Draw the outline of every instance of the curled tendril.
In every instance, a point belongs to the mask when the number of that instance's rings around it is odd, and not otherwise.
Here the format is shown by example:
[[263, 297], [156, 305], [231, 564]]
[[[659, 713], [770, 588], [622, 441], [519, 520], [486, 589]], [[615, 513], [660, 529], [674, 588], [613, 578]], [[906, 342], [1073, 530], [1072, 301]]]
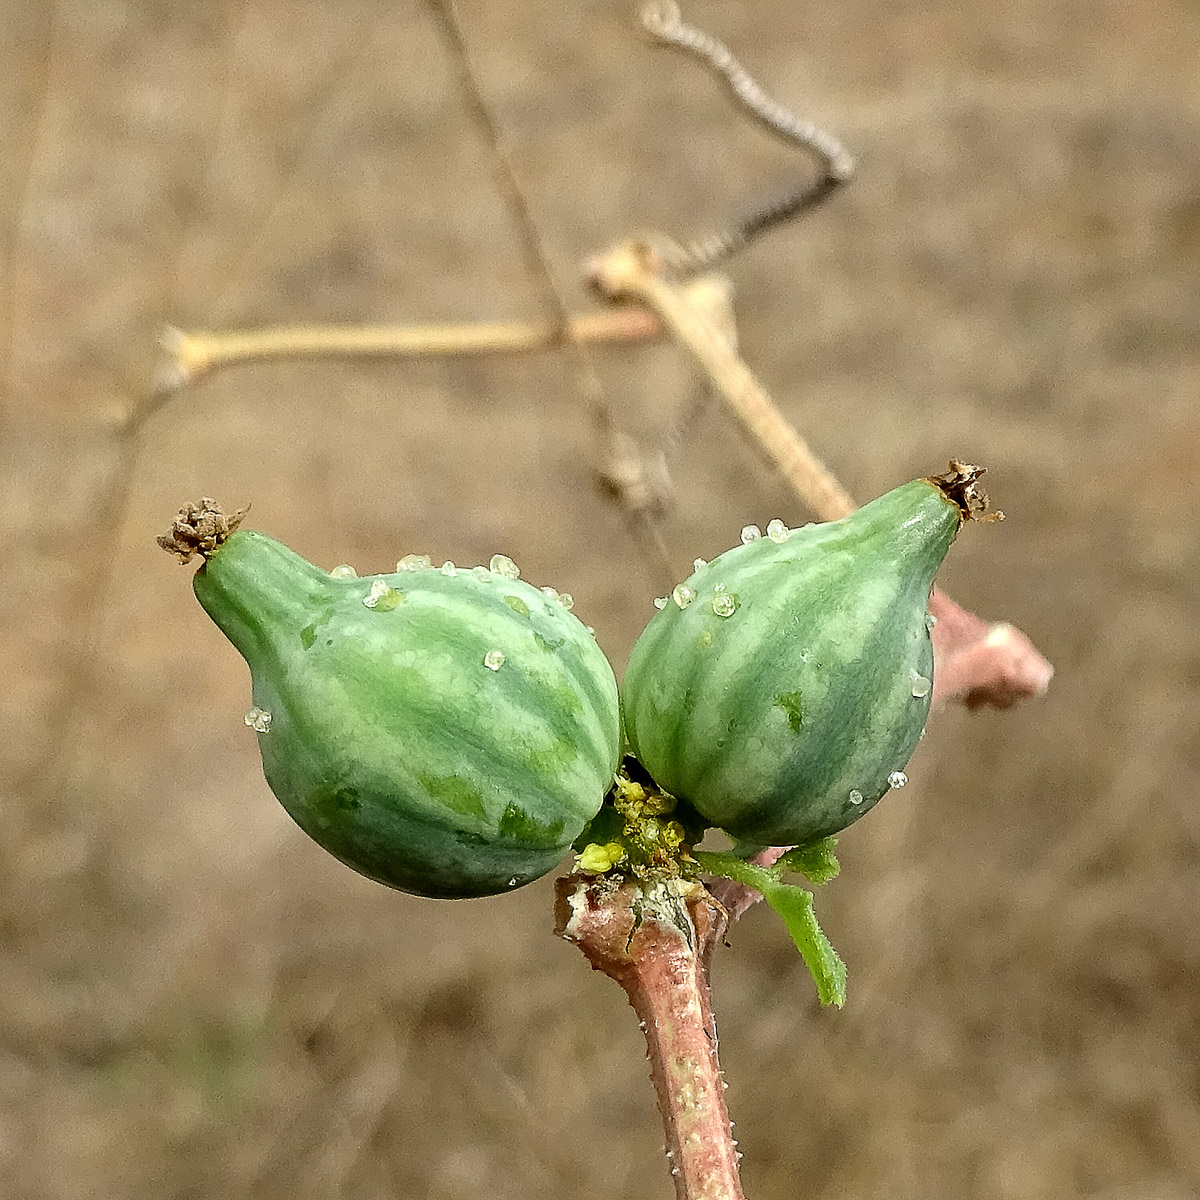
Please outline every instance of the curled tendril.
[[854, 159], [838, 139], [809, 120], [800, 118], [767, 96], [728, 48], [720, 40], [684, 22], [678, 5], [672, 0], [652, 0], [641, 10], [641, 26], [658, 42], [690, 53], [723, 78], [742, 109], [774, 135], [814, 156], [823, 174], [815, 181], [809, 179], [783, 195], [765, 203], [723, 231], [692, 241], [683, 247], [681, 266], [686, 273], [695, 273], [709, 268], [731, 256], [758, 236], [820, 202], [854, 174]]

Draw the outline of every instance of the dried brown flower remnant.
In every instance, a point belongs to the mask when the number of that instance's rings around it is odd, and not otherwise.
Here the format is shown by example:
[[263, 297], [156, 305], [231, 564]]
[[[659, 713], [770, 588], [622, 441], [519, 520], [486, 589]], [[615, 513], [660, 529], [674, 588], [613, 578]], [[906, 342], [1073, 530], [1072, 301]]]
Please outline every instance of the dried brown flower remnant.
[[946, 473], [929, 477], [929, 481], [939, 487], [947, 496], [959, 506], [964, 521], [975, 520], [999, 521], [1005, 519], [1002, 512], [989, 510], [990, 502], [986, 492], [977, 483], [987, 468], [964, 463], [951, 459]]
[[213, 498], [202, 497], [198, 505], [188, 501], [179, 511], [170, 530], [156, 539], [160, 547], [176, 556], [180, 563], [187, 564], [196, 553], [206, 558], [213, 552], [237, 529], [249, 508], [248, 505], [227, 516]]

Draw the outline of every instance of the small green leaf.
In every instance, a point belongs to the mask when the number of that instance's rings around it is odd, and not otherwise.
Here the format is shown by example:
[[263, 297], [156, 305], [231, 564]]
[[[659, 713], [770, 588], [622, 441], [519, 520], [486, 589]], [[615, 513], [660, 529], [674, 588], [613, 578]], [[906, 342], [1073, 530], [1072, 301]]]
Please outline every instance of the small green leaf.
[[843, 1007], [846, 996], [846, 967], [819, 926], [814, 911], [812, 893], [793, 885], [780, 882], [774, 870], [744, 861], [731, 854], [696, 851], [695, 856], [706, 873], [730, 879], [759, 891], [766, 902], [783, 921], [813, 978], [821, 1004]]
[[827, 837], [816, 842], [794, 848], [777, 861], [776, 866], [780, 871], [793, 871], [803, 874], [815, 886], [823, 885], [837, 876], [840, 870], [840, 865], [835, 854], [837, 842], [836, 837]]
[[843, 1007], [846, 997], [846, 967], [819, 925], [814, 912], [812, 893], [790, 884], [775, 883], [763, 889], [764, 899], [782, 919], [805, 962], [813, 978], [821, 1004]]

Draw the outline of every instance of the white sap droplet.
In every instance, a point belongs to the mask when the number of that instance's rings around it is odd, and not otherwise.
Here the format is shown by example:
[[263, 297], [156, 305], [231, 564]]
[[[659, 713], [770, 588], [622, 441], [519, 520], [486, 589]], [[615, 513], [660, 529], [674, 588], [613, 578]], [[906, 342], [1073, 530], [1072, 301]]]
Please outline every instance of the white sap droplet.
[[484, 666], [490, 670], [494, 671], [498, 671], [504, 663], [506, 658], [504, 652], [498, 649], [491, 649], [484, 655], [483, 662]]
[[851, 789], [848, 796], [850, 804], [857, 806], [862, 804], [864, 799], [863, 793], [856, 789]]
[[712, 609], [715, 615], [722, 618], [730, 617], [738, 608], [738, 599], [736, 594], [729, 593], [722, 588], [714, 591], [712, 603]]
[[915, 670], [912, 671], [912, 682], [911, 693], [914, 698], [923, 698], [929, 695], [932, 685], [930, 680]]
[[586, 632], [595, 638], [595, 628], [587, 624], [585, 627]]
[[368, 593], [363, 598], [362, 603], [370, 609], [374, 609], [382, 598], [389, 594], [392, 590], [384, 579], [375, 579], [372, 583]]
[[512, 888], [516, 886], [518, 882], [518, 877], [512, 877], [508, 882], [507, 887]]
[[397, 572], [427, 569], [432, 568], [432, 561], [428, 555], [420, 554], [407, 554], [396, 563]]
[[440, 569], [443, 575], [451, 577], [457, 575], [457, 569], [455, 565], [451, 560], [445, 561]]
[[890, 788], [896, 789], [904, 787], [908, 781], [907, 775], [902, 771], [894, 771], [888, 777], [888, 784]]
[[331, 578], [344, 579], [350, 579], [357, 578], [357, 573], [354, 567], [348, 564], [340, 564], [331, 569], [330, 574]]
[[272, 723], [272, 714], [268, 711], [254, 706], [244, 714], [244, 724], [259, 733], [268, 733]]
[[663, 597], [655, 598], [653, 602], [655, 607], [660, 610], [665, 609], [667, 602], [667, 598]]
[[752, 524], [743, 527], [740, 533], [740, 541], [745, 544], [761, 539], [762, 533], [757, 525]]
[[495, 554], [491, 557], [489, 565], [492, 572], [504, 578], [512, 580], [519, 578], [520, 572], [518, 568], [511, 558], [502, 554]]
[[476, 579], [482, 582], [490, 582], [491, 578], [491, 574], [489, 570], [482, 566], [476, 566], [471, 569], [471, 575]]
[[925, 621], [927, 630], [932, 631], [938, 622], [938, 617], [931, 613], [927, 613]]
[[697, 557], [693, 562], [693, 570], [698, 571], [708, 565], [707, 560]]
[[680, 609], [685, 609], [695, 599], [695, 592], [685, 584], [681, 584], [674, 587], [671, 598]]
[[552, 601], [557, 602], [559, 599], [559, 594], [555, 588], [547, 586], [544, 586], [539, 589], [546, 597]]
[[568, 593], [560, 593], [557, 597], [557, 603], [563, 608], [568, 611], [572, 610], [574, 606], [574, 601], [572, 595]]
[[777, 518], [770, 521], [767, 526], [766, 531], [767, 536], [771, 541], [781, 544], [787, 541], [790, 536], [790, 531], [787, 525], [781, 519]]

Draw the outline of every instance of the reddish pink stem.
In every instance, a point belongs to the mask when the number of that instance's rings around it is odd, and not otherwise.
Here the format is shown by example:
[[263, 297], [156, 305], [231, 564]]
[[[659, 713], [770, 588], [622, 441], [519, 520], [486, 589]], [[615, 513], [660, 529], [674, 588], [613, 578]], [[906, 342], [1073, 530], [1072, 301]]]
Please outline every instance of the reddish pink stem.
[[614, 979], [625, 991], [641, 1022], [666, 1138], [666, 1150], [678, 1200], [744, 1200], [717, 1053], [717, 1037], [707, 977], [710, 954], [726, 928], [727, 917], [701, 887], [681, 896], [664, 885], [646, 890], [582, 876], [558, 879], [557, 932], [577, 944], [594, 968]]
[[935, 655], [934, 697], [938, 702], [959, 699], [969, 708], [988, 706], [1006, 709], [1021, 701], [1043, 695], [1054, 673], [1052, 666], [1023, 632], [1006, 623], [989, 623], [964, 609], [944, 593], [935, 588], [930, 599], [930, 611], [938, 621], [932, 632]]

